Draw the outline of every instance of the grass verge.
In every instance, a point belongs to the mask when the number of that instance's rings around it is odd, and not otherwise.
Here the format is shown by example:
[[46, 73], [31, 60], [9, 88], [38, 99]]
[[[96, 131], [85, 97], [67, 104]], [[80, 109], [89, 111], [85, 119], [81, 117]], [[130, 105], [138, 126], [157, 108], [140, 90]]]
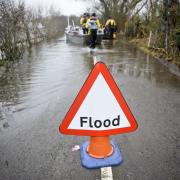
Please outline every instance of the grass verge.
[[177, 52], [177, 54], [173, 56], [169, 53], [166, 52], [165, 49], [161, 48], [149, 47], [147, 47], [147, 39], [136, 39], [138, 38], [129, 40], [130, 43], [136, 46], [144, 52], [148, 54], [149, 54], [154, 57], [162, 60], [163, 59], [169, 63], [171, 63], [177, 66], [178, 69], [180, 69], [180, 52]]

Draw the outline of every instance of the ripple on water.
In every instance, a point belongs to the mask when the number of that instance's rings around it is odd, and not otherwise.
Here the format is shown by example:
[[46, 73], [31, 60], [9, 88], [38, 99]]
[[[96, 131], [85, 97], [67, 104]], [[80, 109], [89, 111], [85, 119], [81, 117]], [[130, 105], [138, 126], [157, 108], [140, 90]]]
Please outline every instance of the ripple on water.
[[[4, 102], [7, 107], [16, 107], [12, 112], [22, 111], [39, 106], [43, 104], [46, 104], [54, 99], [67, 92], [73, 91], [74, 86], [83, 83], [93, 66], [93, 56], [95, 56], [106, 64], [114, 76], [118, 76], [122, 73], [127, 76], [133, 78], [140, 78], [147, 81], [155, 86], [165, 83], [165, 84], [169, 83], [173, 86], [178, 86], [176, 77], [172, 75], [161, 65], [150, 57], [131, 47], [125, 43], [116, 41], [104, 41], [101, 46], [97, 46], [93, 53], [90, 53], [88, 47], [75, 46], [70, 44], [66, 44], [65, 38], [63, 37], [56, 41], [42, 44], [35, 47], [32, 51], [30, 55], [26, 55], [23, 59], [13, 65], [9, 66], [6, 70], [6, 72], [0, 80], [0, 102]], [[1, 111], [0, 115], [0, 119], [5, 118]], [[164, 76], [161, 75], [163, 72]]]

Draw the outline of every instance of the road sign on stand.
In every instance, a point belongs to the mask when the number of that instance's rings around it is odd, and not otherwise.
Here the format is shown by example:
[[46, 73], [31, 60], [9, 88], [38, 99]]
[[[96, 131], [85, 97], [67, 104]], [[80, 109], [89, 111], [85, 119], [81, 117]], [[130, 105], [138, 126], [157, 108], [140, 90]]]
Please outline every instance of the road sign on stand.
[[[94, 67], [92, 71], [83, 86], [69, 110], [59, 128], [59, 131], [64, 134], [86, 136], [91, 136], [91, 140], [89, 144], [85, 142], [81, 147], [81, 157], [82, 165], [88, 168], [94, 168], [112, 165], [116, 165], [121, 163], [122, 159], [116, 143], [109, 141], [108, 136], [111, 135], [131, 132], [137, 130], [137, 125], [136, 121], [120, 91], [109, 71], [104, 63], [98, 62]], [[101, 143], [94, 149], [94, 142]], [[105, 158], [102, 162], [99, 158]]]
[[84, 84], [71, 107], [60, 126], [60, 132], [64, 134], [68, 134], [86, 136], [105, 136], [109, 135], [125, 133], [130, 132], [136, 130], [137, 126], [135, 119], [130, 110], [118, 87], [112, 77], [110, 73], [104, 63], [101, 62], [97, 63]]

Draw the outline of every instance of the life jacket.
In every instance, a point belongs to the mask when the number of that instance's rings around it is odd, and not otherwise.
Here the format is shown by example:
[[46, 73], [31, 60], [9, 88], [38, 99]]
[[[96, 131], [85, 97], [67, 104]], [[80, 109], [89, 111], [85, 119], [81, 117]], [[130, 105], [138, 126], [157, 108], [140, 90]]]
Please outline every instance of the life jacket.
[[116, 25], [115, 20], [113, 19], [108, 19], [105, 26], [110, 28], [111, 27], [115, 27]]
[[88, 23], [88, 28], [91, 29], [95, 29], [93, 30], [98, 29], [98, 27], [97, 18], [95, 17], [91, 17], [87, 23]]
[[87, 21], [86, 17], [81, 17], [80, 22], [81, 25], [86, 24]]

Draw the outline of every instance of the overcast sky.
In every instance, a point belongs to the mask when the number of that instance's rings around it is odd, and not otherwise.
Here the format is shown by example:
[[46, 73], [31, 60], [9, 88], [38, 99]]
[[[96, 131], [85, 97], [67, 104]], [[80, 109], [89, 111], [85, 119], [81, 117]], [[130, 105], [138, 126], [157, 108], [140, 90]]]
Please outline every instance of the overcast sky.
[[87, 8], [89, 4], [85, 3], [85, 1], [81, 0], [24, 0], [26, 4], [26, 5], [36, 7], [42, 7], [44, 9], [50, 9], [48, 8], [52, 5], [56, 10], [59, 9], [61, 13], [66, 15], [75, 14], [79, 15], [83, 13]]

